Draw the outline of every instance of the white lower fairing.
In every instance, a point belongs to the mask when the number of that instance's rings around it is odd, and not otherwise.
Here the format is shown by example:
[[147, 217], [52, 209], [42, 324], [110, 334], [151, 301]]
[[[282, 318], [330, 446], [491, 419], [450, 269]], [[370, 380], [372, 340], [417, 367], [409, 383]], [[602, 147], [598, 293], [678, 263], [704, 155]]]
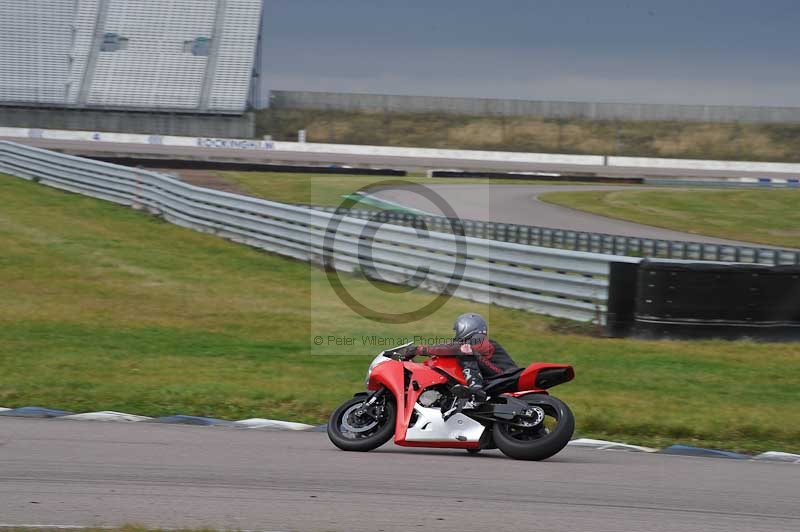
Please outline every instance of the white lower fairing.
[[445, 441], [478, 442], [485, 429], [483, 425], [460, 413], [454, 415], [445, 422], [440, 409], [423, 407], [416, 404], [414, 408], [418, 415], [416, 422], [413, 427], [409, 427], [406, 434], [406, 441]]

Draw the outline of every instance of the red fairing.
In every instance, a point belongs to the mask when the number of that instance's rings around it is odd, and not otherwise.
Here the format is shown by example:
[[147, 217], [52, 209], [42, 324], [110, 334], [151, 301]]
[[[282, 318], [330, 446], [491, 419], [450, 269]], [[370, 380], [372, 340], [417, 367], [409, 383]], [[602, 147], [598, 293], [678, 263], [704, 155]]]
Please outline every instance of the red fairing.
[[466, 380], [463, 375], [463, 372], [457, 358], [454, 356], [434, 356], [423, 362], [423, 365], [427, 367], [437, 367], [445, 371], [462, 384], [466, 384]]
[[[373, 370], [370, 380], [370, 387], [383, 385], [391, 392], [395, 399], [397, 410], [397, 415], [395, 433], [395, 443], [404, 444], [407, 430], [415, 404], [421, 393], [431, 386], [448, 382], [446, 378], [432, 369], [423, 365], [411, 362], [389, 361], [379, 365]], [[412, 372], [411, 381], [416, 381], [418, 385], [416, 391], [413, 386], [409, 386], [406, 397], [405, 382], [405, 368]]]
[[542, 386], [537, 387], [537, 378], [543, 370], [553, 369], [556, 370], [565, 370], [561, 379], [549, 386], [545, 385], [544, 388], [570, 381], [574, 378], [574, 369], [568, 365], [548, 363], [534, 363], [527, 367], [520, 376], [518, 387], [519, 391], [530, 391], [538, 388], [542, 388]]

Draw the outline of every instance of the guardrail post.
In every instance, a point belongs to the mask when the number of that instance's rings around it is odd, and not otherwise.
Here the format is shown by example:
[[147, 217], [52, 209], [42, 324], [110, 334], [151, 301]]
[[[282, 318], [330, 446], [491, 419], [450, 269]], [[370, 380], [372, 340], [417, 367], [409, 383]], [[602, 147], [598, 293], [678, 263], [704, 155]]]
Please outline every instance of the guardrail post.
[[131, 207], [135, 210], [144, 210], [144, 205], [142, 201], [142, 180], [138, 172], [134, 172], [135, 180], [135, 193]]

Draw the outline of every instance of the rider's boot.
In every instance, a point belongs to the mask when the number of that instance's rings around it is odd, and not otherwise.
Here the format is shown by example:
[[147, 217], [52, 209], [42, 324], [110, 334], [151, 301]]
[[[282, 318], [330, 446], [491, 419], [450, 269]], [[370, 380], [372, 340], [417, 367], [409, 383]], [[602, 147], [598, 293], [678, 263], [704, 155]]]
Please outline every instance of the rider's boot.
[[484, 384], [484, 380], [479, 368], [477, 361], [473, 358], [468, 358], [462, 361], [463, 372], [467, 382], [467, 386], [474, 403], [481, 403], [487, 399], [487, 395], [483, 388]]

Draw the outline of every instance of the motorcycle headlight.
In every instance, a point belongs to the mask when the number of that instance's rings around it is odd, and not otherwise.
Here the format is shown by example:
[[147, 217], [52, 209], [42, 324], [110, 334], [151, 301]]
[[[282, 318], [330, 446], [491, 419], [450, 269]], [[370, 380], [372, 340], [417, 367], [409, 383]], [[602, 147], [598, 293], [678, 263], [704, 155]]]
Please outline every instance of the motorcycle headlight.
[[392, 360], [390, 358], [386, 357], [381, 353], [373, 359], [368, 369], [365, 381], [365, 385], [368, 385], [373, 369], [382, 363]]

